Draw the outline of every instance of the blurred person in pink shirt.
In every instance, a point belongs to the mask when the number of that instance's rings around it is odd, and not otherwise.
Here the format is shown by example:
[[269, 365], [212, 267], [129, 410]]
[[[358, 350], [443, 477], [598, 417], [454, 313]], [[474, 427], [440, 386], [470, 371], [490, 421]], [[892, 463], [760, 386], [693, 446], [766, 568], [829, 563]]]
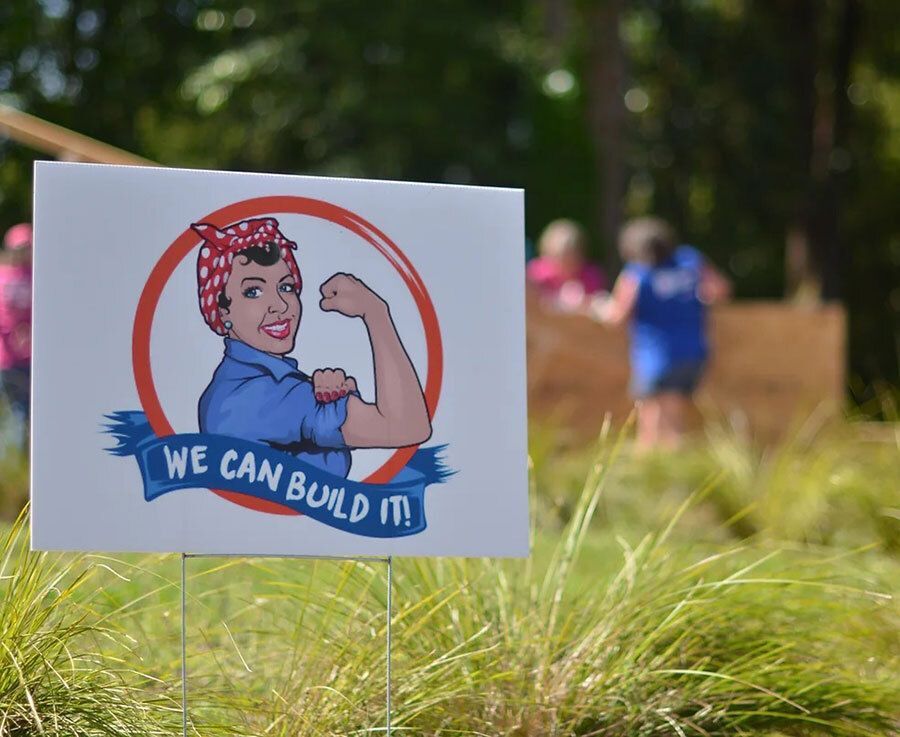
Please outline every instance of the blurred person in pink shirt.
[[0, 387], [14, 426], [9, 430], [15, 442], [23, 445], [27, 436], [30, 392], [32, 280], [32, 228], [30, 224], [22, 223], [9, 229], [5, 235], [0, 256]]
[[526, 267], [527, 281], [538, 293], [545, 305], [568, 312], [587, 312], [594, 298], [608, 289], [607, 277], [600, 267], [587, 261], [587, 239], [584, 229], [574, 221], [560, 218], [550, 223], [541, 234], [538, 244], [539, 256], [531, 260]]

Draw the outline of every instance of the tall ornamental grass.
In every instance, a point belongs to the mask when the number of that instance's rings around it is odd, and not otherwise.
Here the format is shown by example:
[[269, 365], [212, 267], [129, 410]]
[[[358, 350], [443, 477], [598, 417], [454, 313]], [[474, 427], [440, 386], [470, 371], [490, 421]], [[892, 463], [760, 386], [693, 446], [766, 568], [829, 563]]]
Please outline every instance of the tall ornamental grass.
[[[724, 425], [708, 424], [705, 434], [678, 452], [639, 454], [627, 449], [611, 470], [596, 520], [598, 528], [625, 532], [663, 527], [682, 504], [708, 478], [717, 477], [715, 488], [684, 515], [676, 535], [680, 541], [715, 540], [721, 543], [752, 538], [784, 543], [851, 548], [873, 544], [889, 555], [900, 555], [900, 424], [827, 423], [814, 413], [786, 434], [784, 441], [776, 446], [758, 447]], [[565, 522], [571, 517], [583, 484], [583, 469], [590, 465], [592, 452], [583, 450], [560, 451], [556, 434], [546, 428], [534, 428], [531, 434], [538, 478], [538, 507], [545, 516]]]
[[[611, 578], [601, 573], [591, 580], [594, 561], [582, 558], [615, 453], [606, 449], [596, 461], [549, 564], [479, 560], [404, 560], [396, 563], [394, 630], [394, 725], [400, 735], [554, 735], [887, 735], [898, 728], [898, 610], [886, 587], [858, 572], [855, 558], [812, 551], [782, 551], [764, 546], [731, 547], [702, 555], [673, 543], [673, 531], [684, 514], [714, 490], [710, 485], [688, 500], [665, 528], [630, 547], [622, 540], [621, 569]], [[190, 585], [220, 592], [193, 604], [203, 623], [192, 632], [193, 668], [201, 684], [219, 683], [219, 702], [197, 710], [198, 717], [226, 714], [244, 733], [260, 735], [358, 735], [375, 733], [384, 726], [384, 570], [373, 563], [321, 563], [301, 568], [294, 562], [256, 561], [242, 566], [200, 570]], [[225, 601], [221, 584], [233, 581]]]
[[[762, 534], [737, 542], [731, 525], [751, 515], [715, 510], [734, 472], [722, 463], [697, 470], [693, 493], [668, 480], [654, 492], [639, 476], [623, 486], [634, 461], [606, 432], [568, 503], [563, 527], [548, 522], [547, 468], [535, 469], [533, 546], [537, 553], [527, 561], [402, 559], [395, 563], [393, 624], [393, 726], [397, 735], [573, 736], [890, 735], [900, 731], [900, 614], [894, 595], [900, 567], [877, 539], [860, 550]], [[385, 566], [376, 562], [191, 559], [188, 571], [190, 734], [289, 737], [381, 734], [384, 728], [386, 603]], [[0, 542], [0, 736], [157, 735], [180, 733], [179, 570], [175, 556], [59, 556], [29, 553], [22, 519]], [[622, 524], [639, 504], [647, 518], [665, 517], [649, 535], [637, 524]], [[782, 477], [804, 485], [802, 462]]]
[[[99, 570], [79, 557], [63, 557], [29, 553], [26, 520], [24, 514], [0, 539], [0, 736], [29, 737], [36, 735], [83, 737], [127, 737], [172, 734], [165, 726], [166, 702], [132, 686], [140, 677], [128, 662], [122, 636], [88, 608]], [[96, 645], [99, 639], [104, 640], [104, 653]]]

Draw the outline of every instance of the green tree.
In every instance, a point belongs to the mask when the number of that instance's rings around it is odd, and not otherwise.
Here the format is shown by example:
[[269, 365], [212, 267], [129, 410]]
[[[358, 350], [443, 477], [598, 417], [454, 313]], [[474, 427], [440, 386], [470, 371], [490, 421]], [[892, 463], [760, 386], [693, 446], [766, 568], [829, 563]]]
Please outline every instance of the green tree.
[[[778, 298], [804, 284], [847, 303], [851, 321], [851, 368], [863, 378], [896, 381], [900, 251], [894, 211], [900, 176], [898, 53], [895, 36], [900, 6], [891, 0], [778, 0], [767, 4], [738, 0], [439, 0], [424, 5], [405, 0], [379, 5], [356, 0], [39, 0], [8, 0], [0, 5], [0, 101], [169, 165], [521, 186], [527, 190], [527, 231], [533, 239], [553, 217], [570, 216], [587, 223], [595, 237], [596, 255], [614, 268], [614, 234], [623, 216], [659, 212], [733, 275], [740, 297]], [[0, 218], [8, 223], [28, 217], [32, 152], [0, 141]]]

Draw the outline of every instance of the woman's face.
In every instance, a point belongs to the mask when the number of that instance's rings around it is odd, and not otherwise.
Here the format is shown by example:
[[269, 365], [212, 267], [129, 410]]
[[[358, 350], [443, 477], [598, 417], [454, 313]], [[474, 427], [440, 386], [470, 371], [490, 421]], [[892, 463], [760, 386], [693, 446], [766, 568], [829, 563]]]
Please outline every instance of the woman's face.
[[584, 265], [584, 256], [582, 250], [576, 243], [573, 236], [568, 233], [555, 233], [548, 237], [542, 245], [541, 255], [555, 261], [564, 279], [571, 279], [577, 277]]
[[227, 308], [220, 308], [223, 320], [231, 323], [228, 335], [266, 353], [281, 355], [289, 353], [293, 349], [302, 310], [297, 291], [298, 287], [286, 263], [280, 259], [273, 265], [263, 266], [239, 254], [233, 259], [232, 270], [224, 289], [225, 296], [232, 301]]

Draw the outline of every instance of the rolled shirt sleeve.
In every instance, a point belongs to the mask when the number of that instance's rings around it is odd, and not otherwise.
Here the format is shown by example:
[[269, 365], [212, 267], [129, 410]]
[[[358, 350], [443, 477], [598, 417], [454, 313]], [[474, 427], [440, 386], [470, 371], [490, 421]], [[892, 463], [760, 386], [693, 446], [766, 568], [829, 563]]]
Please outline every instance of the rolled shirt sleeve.
[[225, 382], [218, 387], [221, 391], [213, 395], [201, 415], [201, 426], [203, 431], [263, 442], [270, 442], [286, 445], [307, 440], [320, 448], [343, 449], [347, 447], [340, 429], [346, 420], [348, 396], [326, 403], [316, 402], [311, 382], [290, 375], [277, 382], [269, 376], [262, 376]]
[[327, 403], [320, 403], [316, 402], [311, 384], [306, 382], [305, 386], [312, 400], [312, 410], [303, 414], [300, 429], [302, 439], [309, 440], [320, 447], [327, 448], [342, 449], [347, 447], [341, 430], [347, 418], [347, 403], [349, 399], [349, 395]]

